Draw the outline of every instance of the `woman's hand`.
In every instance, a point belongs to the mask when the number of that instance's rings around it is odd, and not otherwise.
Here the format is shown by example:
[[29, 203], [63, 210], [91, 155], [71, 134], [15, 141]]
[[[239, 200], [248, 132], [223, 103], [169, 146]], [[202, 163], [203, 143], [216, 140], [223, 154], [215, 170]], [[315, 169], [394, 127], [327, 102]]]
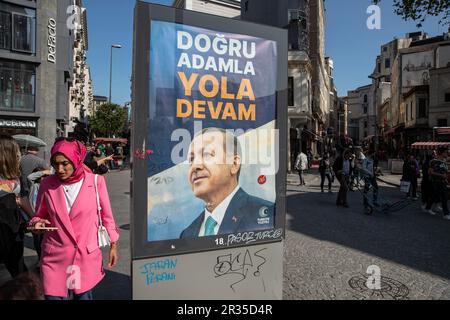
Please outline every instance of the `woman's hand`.
[[109, 259], [108, 266], [109, 268], [113, 268], [117, 263], [118, 261], [117, 244], [115, 243], [111, 243], [111, 244], [109, 252]]
[[32, 232], [32, 233], [37, 235], [41, 235], [50, 230], [44, 228], [46, 228], [46, 225], [50, 225], [51, 223], [51, 222], [45, 219], [41, 219], [37, 221], [36, 221], [31, 228], [28, 229]]

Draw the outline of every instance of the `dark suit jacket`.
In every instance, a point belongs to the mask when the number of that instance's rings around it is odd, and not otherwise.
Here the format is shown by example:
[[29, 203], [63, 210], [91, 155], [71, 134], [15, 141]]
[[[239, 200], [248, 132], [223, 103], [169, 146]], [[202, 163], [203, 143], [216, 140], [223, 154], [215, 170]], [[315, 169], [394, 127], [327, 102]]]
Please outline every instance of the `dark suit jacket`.
[[[247, 231], [270, 229], [274, 227], [274, 204], [268, 201], [250, 195], [240, 188], [232, 199], [226, 211], [223, 219], [218, 231], [218, 234], [228, 234]], [[204, 217], [205, 211], [204, 211], [181, 233], [180, 238], [193, 238], [198, 237]]]

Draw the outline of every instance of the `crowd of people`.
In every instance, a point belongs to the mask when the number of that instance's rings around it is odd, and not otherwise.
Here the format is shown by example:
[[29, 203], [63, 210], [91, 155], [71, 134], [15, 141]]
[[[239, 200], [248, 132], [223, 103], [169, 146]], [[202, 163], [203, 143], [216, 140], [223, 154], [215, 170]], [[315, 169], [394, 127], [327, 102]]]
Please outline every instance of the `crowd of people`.
[[[0, 299], [93, 300], [92, 291], [105, 275], [98, 238], [99, 226], [105, 226], [109, 241], [108, 267], [113, 268], [118, 261], [117, 246], [119, 235], [112, 212], [105, 181], [101, 167], [105, 166], [115, 168], [113, 154], [120, 155], [121, 150], [113, 150], [111, 145], [86, 145], [74, 139], [68, 138], [57, 138], [51, 150], [50, 164], [38, 157], [38, 148], [28, 147], [25, 155], [21, 155], [19, 144], [10, 136], [0, 135], [0, 263], [3, 263], [13, 279], [0, 287]], [[27, 232], [32, 232], [35, 248], [39, 259], [38, 266], [30, 271], [24, 261], [24, 239]], [[73, 278], [70, 282], [67, 275]]]
[[[332, 194], [332, 186], [336, 178], [340, 186], [335, 205], [349, 208], [347, 197], [348, 191], [352, 191], [356, 188], [360, 189], [364, 195], [363, 197], [364, 207], [371, 199], [371, 206], [379, 206], [378, 199], [379, 190], [377, 176], [381, 174], [378, 164], [378, 158], [372, 148], [364, 150], [360, 147], [349, 146], [341, 148], [336, 152], [324, 152], [320, 157], [318, 170], [321, 180], [320, 184], [321, 192], [325, 193], [325, 183], [327, 183], [328, 192]], [[436, 216], [437, 211], [442, 211], [444, 219], [450, 220], [449, 212], [447, 203], [450, 189], [450, 184], [448, 166], [448, 150], [444, 148], [439, 148], [421, 159], [413, 154], [404, 154], [403, 174], [400, 180], [407, 183], [406, 199], [419, 200], [419, 179], [421, 178], [420, 192], [422, 203], [422, 210]], [[305, 174], [310, 166], [309, 157], [301, 151], [296, 158], [295, 168], [298, 172], [300, 180], [299, 186], [306, 186]]]

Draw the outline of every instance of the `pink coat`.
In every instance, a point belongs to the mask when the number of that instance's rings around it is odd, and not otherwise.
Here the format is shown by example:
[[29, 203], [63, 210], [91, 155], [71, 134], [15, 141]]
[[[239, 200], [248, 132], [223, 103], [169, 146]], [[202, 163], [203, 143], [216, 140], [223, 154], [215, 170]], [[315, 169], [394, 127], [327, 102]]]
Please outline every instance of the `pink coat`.
[[[42, 244], [41, 271], [45, 295], [67, 297], [68, 287], [73, 290], [75, 294], [80, 294], [90, 290], [96, 286], [104, 276], [102, 253], [98, 245], [97, 235], [98, 223], [96, 196], [94, 185], [94, 174], [86, 173], [83, 184], [69, 214], [67, 210], [66, 202], [63, 188], [58, 178], [54, 175], [47, 178], [41, 184], [38, 196], [35, 216], [30, 223], [33, 223], [36, 218], [48, 219], [58, 230], [45, 233]], [[102, 221], [108, 232], [112, 242], [117, 242], [119, 234], [114, 220], [104, 177], [98, 176], [98, 189], [102, 211]]]

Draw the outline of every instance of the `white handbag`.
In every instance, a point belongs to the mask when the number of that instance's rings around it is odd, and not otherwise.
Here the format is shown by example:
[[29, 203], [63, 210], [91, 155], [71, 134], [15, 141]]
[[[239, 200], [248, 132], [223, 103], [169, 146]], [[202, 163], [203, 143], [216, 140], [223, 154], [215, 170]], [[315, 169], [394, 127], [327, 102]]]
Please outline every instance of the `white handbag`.
[[95, 178], [95, 189], [96, 193], [97, 209], [99, 225], [98, 230], [98, 244], [100, 248], [108, 246], [110, 246], [111, 241], [108, 233], [106, 229], [103, 225], [101, 217], [101, 211], [102, 209], [100, 205], [99, 196], [97, 186], [97, 180], [98, 176], [96, 173]]

